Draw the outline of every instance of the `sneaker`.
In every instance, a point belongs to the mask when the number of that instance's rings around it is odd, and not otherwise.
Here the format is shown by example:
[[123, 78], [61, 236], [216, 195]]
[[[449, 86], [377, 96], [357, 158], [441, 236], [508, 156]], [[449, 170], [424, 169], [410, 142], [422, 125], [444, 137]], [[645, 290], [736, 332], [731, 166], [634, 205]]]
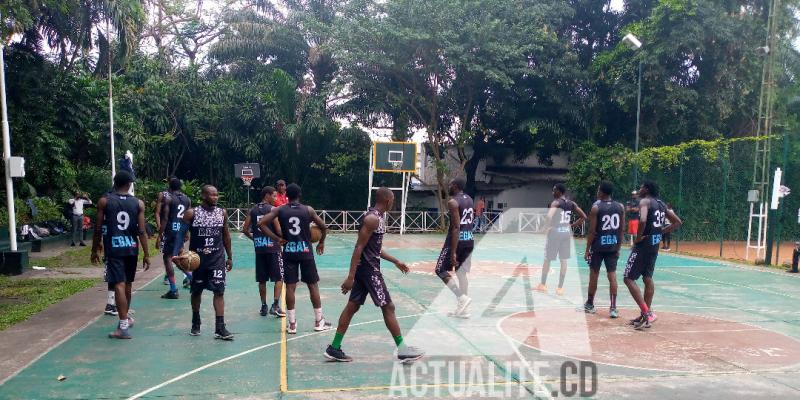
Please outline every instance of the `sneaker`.
[[595, 314], [596, 312], [594, 305], [588, 302], [587, 301], [584, 305], [583, 309], [585, 313], [590, 314]]
[[402, 345], [397, 349], [396, 354], [397, 358], [404, 363], [409, 363], [418, 360], [424, 356], [424, 351], [415, 347], [411, 346]]
[[214, 333], [214, 339], [225, 340], [233, 340], [233, 334], [229, 332], [227, 328], [223, 325], [215, 330]]
[[352, 357], [347, 355], [340, 349], [336, 349], [329, 345], [323, 355], [327, 359], [332, 361], [343, 362], [349, 362], [353, 361]]
[[285, 317], [286, 316], [285, 312], [281, 309], [279, 305], [275, 304], [269, 309], [269, 314], [279, 318]]
[[189, 334], [192, 336], [199, 336], [201, 333], [200, 326], [199, 322], [198, 324], [195, 324], [193, 323]]
[[76, 246], [74, 242], [73, 241], [70, 245], [71, 247], [75, 247]]
[[118, 315], [118, 313], [116, 305], [107, 304], [104, 311], [104, 314], [109, 315], [114, 315], [114, 316]]
[[471, 304], [472, 300], [471, 298], [465, 295], [462, 295], [458, 300], [457, 307], [455, 311], [456, 314], [460, 315], [465, 313], [469, 305]]
[[635, 330], [640, 330], [651, 327], [650, 322], [648, 317], [643, 316], [638, 320], [634, 324], [633, 326]]
[[639, 317], [629, 320], [627, 325], [629, 325], [633, 326], [637, 324], [642, 318], [641, 314]]
[[86, 247], [86, 244], [84, 242], [80, 242], [79, 246], [82, 247]]
[[128, 319], [129, 324], [129, 328], [133, 328], [134, 326], [135, 321], [134, 318], [133, 318], [129, 316]]
[[163, 285], [169, 285], [169, 281], [168, 276], [165, 275], [162, 282]]
[[619, 314], [616, 308], [611, 308], [609, 314], [610, 318], [615, 319], [619, 317]]
[[650, 311], [649, 310], [648, 315], [647, 313], [648, 319], [651, 324], [657, 320], [657, 316], [654, 312]]
[[447, 315], [449, 317], [456, 318], [467, 319], [471, 318], [471, 313], [465, 310], [465, 311], [461, 313], [457, 313], [454, 311], [448, 312]]
[[262, 316], [267, 316], [268, 314], [268, 309], [266, 304], [262, 304], [260, 309], [259, 314]]
[[565, 291], [564, 289], [559, 287], [559, 288], [556, 289], [556, 293], [558, 296], [562, 296], [563, 295]]
[[191, 282], [189, 278], [187, 277], [186, 276], [183, 280], [183, 288], [189, 289], [190, 288], [190, 284]]
[[540, 283], [540, 284], [536, 286], [535, 290], [540, 292], [545, 293], [547, 292], [547, 286], [544, 284]]
[[233, 334], [228, 331], [225, 326], [223, 326], [216, 329], [214, 334], [214, 338], [217, 339], [228, 341], [232, 341], [234, 338]]
[[161, 298], [164, 299], [179, 299], [179, 295], [177, 291], [173, 292], [174, 291], [169, 291], [162, 295], [161, 294]]
[[290, 334], [296, 334], [297, 332], [297, 326], [296, 322], [289, 322], [287, 326], [287, 333]]
[[113, 332], [109, 333], [108, 336], [109, 338], [118, 339], [131, 339], [132, 337], [129, 332], [128, 329], [122, 329], [118, 328]]
[[332, 325], [331, 323], [326, 321], [324, 317], [318, 321], [315, 322], [315, 324], [314, 331], [321, 332], [321, 331], [325, 331], [331, 329]]

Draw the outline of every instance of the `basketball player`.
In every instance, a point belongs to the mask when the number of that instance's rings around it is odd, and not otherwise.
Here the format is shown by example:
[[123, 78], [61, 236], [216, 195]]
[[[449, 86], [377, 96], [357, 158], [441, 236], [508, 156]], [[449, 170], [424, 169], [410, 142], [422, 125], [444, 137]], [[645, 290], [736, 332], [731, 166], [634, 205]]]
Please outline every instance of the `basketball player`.
[[[163, 213], [167, 215], [167, 219], [161, 221], [159, 232], [159, 242], [163, 244], [162, 251], [164, 266], [170, 288], [161, 298], [168, 299], [179, 299], [176, 283], [174, 267], [171, 258], [179, 254], [184, 242], [184, 236], [178, 237], [181, 229], [181, 221], [185, 213], [191, 206], [191, 200], [181, 191], [182, 187], [182, 183], [180, 179], [176, 178], [172, 178], [169, 183], [169, 193], [163, 200], [164, 204], [162, 206]], [[191, 274], [186, 272], [187, 278], [184, 279], [184, 286], [187, 286]]]
[[587, 237], [587, 245], [584, 257], [589, 264], [590, 270], [588, 293], [588, 298], [584, 306], [585, 313], [595, 313], [594, 301], [601, 265], [604, 262], [609, 282], [610, 302], [610, 310], [609, 314], [611, 318], [618, 318], [618, 313], [616, 306], [617, 291], [616, 270], [620, 247], [623, 240], [622, 223], [624, 219], [624, 208], [621, 204], [610, 199], [614, 189], [613, 183], [606, 181], [601, 181], [597, 190], [597, 200], [592, 206], [589, 216], [590, 225]]
[[[474, 247], [473, 225], [474, 209], [472, 198], [463, 192], [466, 182], [463, 178], [455, 178], [449, 182], [449, 190], [450, 198], [447, 203], [450, 221], [450, 227], [435, 268], [436, 274], [453, 293], [457, 299], [456, 310], [448, 315], [463, 318], [469, 318], [468, 307], [472, 300], [468, 295], [468, 285], [469, 259]], [[451, 272], [455, 270], [455, 274], [458, 278], [457, 284]]]
[[340, 316], [333, 342], [329, 345], [324, 354], [327, 359], [342, 362], [353, 361], [341, 349], [341, 343], [353, 316], [365, 302], [368, 295], [377, 307], [381, 308], [385, 324], [392, 336], [397, 347], [397, 356], [400, 361], [410, 362], [420, 358], [425, 354], [418, 349], [404, 344], [400, 327], [395, 314], [395, 308], [380, 270], [380, 258], [393, 263], [404, 275], [410, 271], [404, 263], [382, 250], [383, 237], [386, 231], [384, 213], [392, 208], [394, 197], [393, 192], [384, 186], [378, 189], [374, 208], [369, 208], [362, 220], [359, 228], [357, 240], [350, 263], [349, 274], [341, 286], [343, 295], [350, 292], [349, 300]]
[[[265, 316], [269, 314], [278, 317], [286, 316], [279, 304], [279, 299], [283, 284], [283, 263], [280, 251], [280, 246], [262, 233], [257, 227], [258, 221], [271, 211], [275, 204], [277, 191], [273, 187], [267, 186], [262, 189], [262, 201], [251, 208], [244, 222], [243, 231], [245, 235], [254, 242], [256, 266], [255, 273], [259, 288], [261, 303], [260, 315]], [[268, 311], [266, 299], [266, 281], [274, 281], [273, 302]], [[281, 232], [277, 220], [272, 223], [276, 232]]]
[[[663, 234], [668, 233], [678, 228], [682, 223], [680, 219], [673, 211], [668, 209], [664, 203], [659, 197], [659, 188], [655, 182], [647, 180], [641, 186], [639, 192], [641, 199], [638, 206], [640, 217], [640, 221], [632, 250], [626, 265], [624, 280], [636, 304], [640, 307], [641, 313], [640, 317], [631, 321], [635, 329], [639, 330], [650, 327], [657, 318], [651, 309], [655, 289], [653, 279], [654, 268]], [[636, 283], [639, 277], [643, 278], [645, 289], [643, 297]], [[671, 223], [668, 227], [664, 227], [668, 219]]]
[[[200, 308], [203, 290], [213, 291], [213, 305], [216, 317], [214, 339], [233, 340], [233, 335], [226, 328], [224, 320], [224, 295], [226, 280], [226, 273], [231, 271], [233, 263], [230, 234], [227, 223], [227, 214], [223, 208], [217, 206], [219, 195], [217, 189], [211, 185], [204, 185], [201, 193], [202, 201], [200, 206], [189, 209], [184, 213], [182, 231], [179, 237], [184, 237], [183, 233], [188, 228], [190, 235], [189, 248], [200, 256], [200, 265], [194, 273], [191, 282], [191, 290], [192, 324], [190, 332], [191, 336], [199, 336], [201, 327]], [[227, 260], [223, 257], [227, 253]]]
[[128, 316], [132, 293], [132, 284], [135, 278], [139, 247], [143, 249], [143, 269], [148, 270], [150, 266], [147, 236], [145, 229], [144, 202], [128, 194], [134, 178], [127, 171], [119, 171], [113, 178], [114, 185], [113, 190], [98, 201], [96, 220], [91, 257], [91, 262], [96, 265], [100, 260], [99, 253], [102, 241], [104, 255], [106, 282], [114, 286], [116, 307], [118, 312], [119, 322], [115, 331], [109, 334], [109, 338], [122, 339], [132, 339], [128, 329], [133, 326], [133, 319]]
[[[286, 194], [289, 202], [285, 205], [273, 208], [258, 224], [259, 230], [275, 242], [283, 245], [284, 280], [286, 288], [286, 297], [288, 324], [287, 333], [296, 335], [297, 329], [295, 310], [295, 292], [298, 281], [304, 282], [308, 287], [315, 315], [314, 331], [324, 331], [330, 329], [331, 325], [323, 316], [318, 284], [319, 278], [312, 249], [310, 225], [312, 221], [318, 226], [321, 232], [321, 237], [316, 248], [317, 254], [321, 256], [324, 252], [324, 244], [328, 228], [312, 207], [300, 203], [301, 189], [299, 185], [293, 183], [287, 186]], [[277, 218], [283, 238], [279, 237], [273, 230], [273, 222]]]
[[[558, 258], [560, 262], [560, 273], [558, 287], [556, 291], [556, 295], [563, 295], [564, 291], [563, 286], [567, 270], [567, 261], [571, 255], [571, 240], [574, 227], [580, 226], [586, 218], [584, 211], [575, 203], [565, 198], [566, 190], [565, 184], [557, 183], [552, 190], [554, 199], [550, 204], [548, 212], [547, 235], [545, 250], [545, 258], [543, 265], [540, 284], [535, 289], [542, 292], [547, 292], [546, 282], [550, 269], [550, 263]], [[572, 214], [577, 212], [578, 218], [575, 222], [571, 222]]]
[[[167, 185], [166, 190], [159, 192], [157, 196], [154, 214], [155, 218], [156, 230], [161, 232], [162, 225], [167, 223], [168, 217], [164, 205], [168, 201], [170, 192], [169, 191], [169, 182], [176, 177], [172, 176], [166, 180]], [[159, 235], [157, 242], [157, 246], [159, 247], [159, 251], [164, 252], [163, 236]], [[169, 285], [169, 278], [166, 273], [163, 279], [163, 285]]]

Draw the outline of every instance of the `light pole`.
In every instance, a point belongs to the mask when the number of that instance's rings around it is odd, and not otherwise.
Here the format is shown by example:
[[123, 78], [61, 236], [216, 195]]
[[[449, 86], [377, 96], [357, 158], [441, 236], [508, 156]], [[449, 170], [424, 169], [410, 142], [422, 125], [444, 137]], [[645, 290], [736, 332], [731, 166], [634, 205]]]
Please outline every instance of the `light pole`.
[[11, 177], [10, 165], [11, 157], [9, 124], [7, 114], [5, 87], [4, 60], [3, 55], [5, 42], [3, 38], [0, 38], [0, 111], [2, 123], [3, 154], [5, 174], [6, 197], [8, 213], [10, 251], [17, 252], [16, 224], [13, 185]]
[[[635, 139], [635, 153], [637, 157], [639, 152], [640, 132], [641, 97], [642, 62], [640, 59], [638, 66], [637, 91], [637, 105], [636, 116]], [[641, 41], [633, 34], [629, 33], [622, 39], [622, 43], [629, 47], [631, 50], [636, 51], [642, 47]], [[638, 163], [634, 163], [634, 185], [638, 185]]]

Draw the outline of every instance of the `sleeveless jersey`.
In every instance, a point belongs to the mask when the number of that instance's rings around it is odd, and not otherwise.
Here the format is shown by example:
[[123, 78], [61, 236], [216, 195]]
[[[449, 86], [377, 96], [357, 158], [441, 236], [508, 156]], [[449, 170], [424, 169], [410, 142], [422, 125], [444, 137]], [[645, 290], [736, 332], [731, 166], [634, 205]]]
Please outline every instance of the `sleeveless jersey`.
[[[459, 235], [458, 248], [472, 248], [474, 245], [473, 223], [474, 219], [474, 206], [472, 198], [463, 192], [453, 197], [456, 201], [458, 205], [458, 210], [460, 218], [459, 225]], [[450, 239], [448, 235], [445, 241], [445, 247], [450, 247]]]
[[313, 254], [311, 248], [311, 242], [310, 225], [311, 221], [308, 206], [298, 203], [290, 203], [280, 207], [278, 213], [278, 218], [283, 238], [287, 241], [283, 249], [284, 258], [288, 260], [304, 260], [313, 259]]
[[112, 192], [105, 194], [107, 201], [104, 212], [104, 219], [102, 227], [102, 231], [104, 250], [105, 256], [114, 258], [132, 256], [138, 255], [139, 246], [138, 237], [140, 230], [138, 223], [138, 217], [140, 209], [138, 199], [129, 195], [122, 195]]
[[191, 207], [191, 200], [183, 193], [178, 191], [170, 194], [168, 200], [169, 207], [168, 224], [165, 231], [173, 233], [180, 231], [184, 213]]
[[267, 214], [272, 210], [273, 206], [268, 203], [258, 203], [250, 210], [251, 230], [253, 237], [254, 248], [256, 253], [277, 253], [279, 250], [279, 246], [274, 243], [269, 237], [264, 235], [258, 227], [258, 222]]
[[189, 248], [200, 256], [201, 263], [200, 268], [204, 268], [217, 269], [225, 267], [225, 263], [223, 241], [223, 231], [225, 220], [225, 210], [216, 206], [209, 210], [199, 206], [193, 209], [194, 213], [190, 228], [190, 239]]
[[366, 216], [371, 215], [377, 216], [379, 220], [379, 224], [377, 228], [372, 234], [362, 252], [359, 264], [359, 267], [370, 268], [376, 271], [380, 271], [380, 257], [383, 238], [386, 231], [386, 226], [383, 214], [374, 208], [369, 208], [368, 210], [362, 218], [359, 230], [363, 227], [364, 220]]
[[622, 226], [624, 212], [624, 208], [620, 203], [612, 201], [601, 201], [599, 200], [594, 203], [598, 208], [595, 236], [593, 244], [594, 249], [599, 252], [614, 252], [618, 250], [621, 244], [618, 241]]
[[643, 233], [644, 239], [639, 243], [657, 252], [659, 248], [659, 244], [662, 239], [662, 231], [665, 226], [667, 206], [660, 199], [653, 197], [649, 197], [649, 203], [647, 213], [647, 219]]
[[557, 211], [553, 216], [551, 223], [552, 232], [553, 231], [560, 233], [571, 233], [572, 214], [575, 208], [575, 203], [563, 197], [555, 200], [558, 202]]

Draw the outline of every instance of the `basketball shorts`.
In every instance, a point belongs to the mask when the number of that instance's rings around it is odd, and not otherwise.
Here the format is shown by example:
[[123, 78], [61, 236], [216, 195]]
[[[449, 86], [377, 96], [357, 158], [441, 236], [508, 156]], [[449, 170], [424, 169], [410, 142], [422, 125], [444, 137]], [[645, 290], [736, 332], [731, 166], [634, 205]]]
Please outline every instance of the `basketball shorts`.
[[255, 273], [256, 281], [260, 283], [264, 283], [268, 281], [275, 282], [282, 281], [284, 272], [283, 267], [283, 260], [281, 254], [277, 252], [273, 253], [255, 253]]
[[138, 256], [115, 257], [105, 257], [105, 281], [112, 285], [122, 282], [134, 282], [138, 260]]
[[658, 251], [637, 246], [634, 246], [628, 259], [625, 270], [624, 277], [633, 280], [637, 280], [641, 277], [652, 277], [654, 273], [655, 263], [658, 255]]
[[359, 266], [356, 272], [353, 288], [350, 293], [349, 301], [362, 305], [365, 303], [367, 296], [371, 297], [374, 304], [378, 307], [384, 307], [392, 302], [389, 292], [381, 272], [371, 267], [367, 267]]
[[224, 294], [226, 283], [226, 277], [227, 273], [226, 262], [224, 258], [216, 255], [208, 256], [200, 254], [201, 262], [200, 266], [192, 275], [191, 287], [190, 289], [191, 293], [198, 293], [207, 290], [217, 294]]
[[449, 271], [458, 271], [464, 267], [465, 272], [469, 272], [471, 267], [470, 257], [474, 248], [473, 246], [458, 246], [456, 250], [456, 255], [457, 265], [453, 266], [451, 260], [451, 247], [445, 243], [437, 260], [435, 272], [440, 278], [445, 279], [450, 277]]
[[599, 271], [602, 264], [604, 264], [607, 272], [615, 272], [618, 262], [618, 251], [608, 252], [603, 252], [590, 249], [590, 253], [589, 266], [593, 271]]
[[316, 283], [320, 280], [314, 259], [296, 260], [289, 260], [284, 257], [283, 262], [284, 274], [283, 279], [286, 284], [295, 284], [301, 281], [307, 284], [312, 284]]
[[545, 248], [545, 254], [546, 260], [551, 261], [558, 259], [561, 260], [566, 260], [571, 257], [572, 239], [571, 233], [557, 232], [551, 230], [547, 236]]

